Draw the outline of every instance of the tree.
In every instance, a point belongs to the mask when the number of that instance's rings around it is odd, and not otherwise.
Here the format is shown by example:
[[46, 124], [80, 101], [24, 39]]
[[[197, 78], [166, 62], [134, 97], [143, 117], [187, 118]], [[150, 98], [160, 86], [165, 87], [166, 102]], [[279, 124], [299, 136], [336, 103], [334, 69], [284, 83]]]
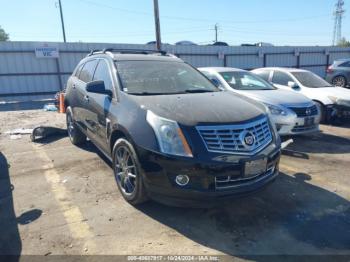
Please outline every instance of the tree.
[[9, 39], [9, 34], [6, 33], [5, 30], [1, 28], [1, 25], [0, 28], [0, 41], [8, 41]]
[[347, 41], [345, 37], [344, 37], [338, 42], [337, 46], [344, 47], [350, 47], [350, 41]]

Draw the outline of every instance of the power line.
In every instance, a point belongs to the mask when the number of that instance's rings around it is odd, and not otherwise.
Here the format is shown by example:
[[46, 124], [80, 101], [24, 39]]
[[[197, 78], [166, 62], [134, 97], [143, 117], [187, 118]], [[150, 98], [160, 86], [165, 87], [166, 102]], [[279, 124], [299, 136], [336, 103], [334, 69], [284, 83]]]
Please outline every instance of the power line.
[[[195, 33], [208, 32], [212, 30], [213, 29], [203, 29], [199, 30], [187, 30], [171, 31], [163, 33], [161, 34], [164, 35], [176, 35], [191, 34]], [[80, 35], [71, 34], [70, 36], [76, 38], [82, 37], [95, 38], [101, 38], [99, 37], [108, 38], [113, 38], [117, 36], [111, 32], [112, 33], [97, 34], [95, 33]], [[149, 36], [151, 37], [154, 33], [154, 31], [143, 31], [143, 33], [139, 33], [135, 32], [131, 33], [125, 33], [117, 34], [118, 37], [129, 37], [140, 36], [144, 37], [145, 36]], [[36, 34], [25, 32], [18, 32], [13, 34], [19, 37], [35, 36], [36, 37], [48, 37], [52, 38], [57, 36], [54, 34]]]
[[[285, 22], [289, 22], [307, 20], [311, 20], [316, 18], [320, 18], [329, 17], [329, 14], [319, 14], [321, 15], [302, 17], [287, 18], [279, 19], [257, 20], [235, 20], [237, 21], [231, 20], [215, 20], [211, 19], [195, 18], [183, 17], [173, 16], [161, 15], [160, 18], [170, 20], [184, 20], [196, 22], [216, 22], [225, 23], [240, 24], [245, 23], [243, 24], [256, 23], [266, 23]], [[114, 6], [104, 4], [95, 2], [88, 0], [78, 0], [80, 1], [89, 4], [105, 8], [107, 8], [123, 12], [136, 14], [140, 15], [153, 16], [155, 15], [149, 12], [137, 11], [128, 9], [118, 8]]]
[[302, 34], [297, 32], [295, 33], [289, 32], [283, 31], [285, 32], [273, 32], [256, 30], [252, 31], [247, 30], [243, 29], [245, 30], [226, 29], [225, 27], [225, 32], [234, 32], [240, 34], [245, 34], [262, 35], [262, 34], [267, 37], [272, 36], [293, 36], [312, 37], [319, 36], [323, 36], [327, 37], [322, 32], [308, 33]]

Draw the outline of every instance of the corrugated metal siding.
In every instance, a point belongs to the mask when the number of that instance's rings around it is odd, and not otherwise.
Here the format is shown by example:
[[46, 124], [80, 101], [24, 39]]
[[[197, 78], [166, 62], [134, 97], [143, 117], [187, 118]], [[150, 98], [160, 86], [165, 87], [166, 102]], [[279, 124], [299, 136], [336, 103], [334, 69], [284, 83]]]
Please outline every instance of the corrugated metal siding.
[[38, 76], [20, 76], [0, 77], [0, 87], [1, 91], [0, 96], [3, 94], [12, 94], [29, 93], [52, 92], [57, 92], [59, 84], [57, 76], [53, 75], [42, 75]]
[[[2, 42], [0, 45], [0, 101], [21, 100], [26, 100], [38, 97], [34, 94], [45, 92], [55, 92], [64, 87], [69, 75], [65, 74], [57, 75], [58, 70], [57, 65], [61, 73], [69, 73], [73, 71], [77, 63], [92, 49], [102, 49], [107, 47], [131, 49], [154, 49], [154, 45], [122, 44], [82, 43], [48, 43], [49, 45], [58, 46], [60, 53], [59, 59], [39, 59], [35, 57], [34, 50], [36, 46], [42, 46], [44, 43], [36, 42]], [[325, 74], [325, 70], [327, 62], [331, 63], [338, 58], [350, 57], [350, 48], [328, 47], [229, 47], [207, 46], [183, 46], [163, 45], [163, 49], [171, 53], [178, 54], [182, 59], [196, 67], [207, 66], [227, 66], [245, 69], [251, 69], [266, 66], [277, 66], [294, 67], [299, 66], [312, 71], [323, 77]], [[17, 96], [22, 93], [33, 93], [33, 95], [23, 96]], [[18, 74], [18, 76], [10, 76], [5, 74]], [[219, 54], [225, 54], [225, 60]], [[29, 75], [33, 73], [43, 75]], [[59, 78], [63, 86], [60, 86]], [[4, 51], [11, 52], [6, 54]], [[44, 75], [48, 73], [52, 75]], [[9, 96], [13, 94], [16, 96]]]
[[232, 56], [227, 56], [227, 66], [230, 67], [245, 69], [251, 69], [256, 68], [263, 67], [263, 57], [259, 57], [259, 56], [255, 54], [253, 55], [242, 55], [236, 56], [238, 55]]
[[289, 67], [297, 67], [297, 56], [296, 56], [293, 54], [274, 54], [272, 55], [268, 55], [267, 58], [266, 66]]
[[181, 55], [180, 58], [185, 61], [196, 67], [203, 67], [208, 65], [217, 66], [223, 66], [223, 60], [218, 59], [218, 57], [216, 56], [206, 56], [204, 55], [199, 57], [197, 56], [185, 55]]

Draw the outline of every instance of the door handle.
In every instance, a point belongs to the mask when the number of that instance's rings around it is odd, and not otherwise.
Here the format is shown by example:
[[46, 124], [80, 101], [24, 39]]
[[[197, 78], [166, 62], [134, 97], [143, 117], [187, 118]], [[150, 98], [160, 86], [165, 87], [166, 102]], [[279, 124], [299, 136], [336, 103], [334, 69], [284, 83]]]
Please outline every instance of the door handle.
[[76, 85], [74, 83], [72, 86], [73, 89], [76, 89]]
[[90, 96], [86, 95], [84, 97], [85, 102], [89, 103], [87, 102], [89, 102], [89, 97]]

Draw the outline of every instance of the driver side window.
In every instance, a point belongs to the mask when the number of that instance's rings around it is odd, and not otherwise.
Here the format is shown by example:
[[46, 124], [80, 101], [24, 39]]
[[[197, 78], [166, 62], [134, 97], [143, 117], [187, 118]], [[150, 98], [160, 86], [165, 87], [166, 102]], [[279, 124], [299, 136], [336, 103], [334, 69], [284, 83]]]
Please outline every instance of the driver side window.
[[105, 87], [108, 91], [109, 90], [113, 91], [113, 83], [111, 78], [108, 64], [104, 60], [100, 60], [98, 64], [94, 75], [93, 80], [100, 80], [104, 81]]
[[294, 82], [292, 78], [285, 73], [283, 72], [278, 71], [274, 71], [272, 79], [272, 83], [280, 85], [288, 86], [288, 82]]

